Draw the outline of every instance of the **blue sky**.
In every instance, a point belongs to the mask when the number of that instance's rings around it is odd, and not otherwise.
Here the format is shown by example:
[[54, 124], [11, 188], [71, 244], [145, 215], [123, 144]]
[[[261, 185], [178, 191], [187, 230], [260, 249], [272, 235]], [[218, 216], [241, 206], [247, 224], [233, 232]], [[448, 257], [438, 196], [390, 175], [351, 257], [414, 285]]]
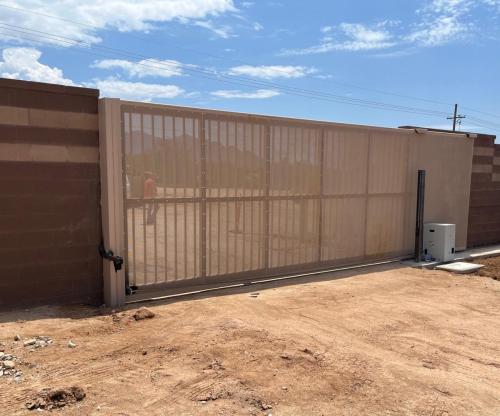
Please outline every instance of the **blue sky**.
[[0, 0], [0, 76], [38, 81], [97, 87], [103, 95], [127, 99], [238, 111], [386, 126], [417, 125], [444, 128], [452, 125], [446, 118], [456, 101], [461, 113], [467, 115], [461, 129], [500, 134], [500, 0], [440, 0], [318, 1], [158, 0], [85, 0]]

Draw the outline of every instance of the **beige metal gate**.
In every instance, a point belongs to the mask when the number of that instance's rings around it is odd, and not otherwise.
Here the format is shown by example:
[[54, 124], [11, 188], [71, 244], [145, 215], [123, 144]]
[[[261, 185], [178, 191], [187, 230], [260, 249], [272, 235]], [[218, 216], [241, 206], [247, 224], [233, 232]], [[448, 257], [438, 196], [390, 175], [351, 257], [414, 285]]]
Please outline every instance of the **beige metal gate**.
[[[130, 286], [181, 285], [243, 279], [331, 267], [405, 255], [411, 251], [412, 243], [417, 169], [426, 167], [425, 148], [435, 149], [437, 142], [443, 152], [454, 152], [465, 161], [470, 157], [471, 145], [467, 139], [441, 134], [419, 135], [412, 131], [355, 126], [155, 105], [121, 102], [124, 170], [124, 194], [126, 246], [126, 261]], [[433, 158], [444, 167], [438, 175], [427, 175], [432, 188], [452, 181], [467, 182], [467, 174], [461, 175], [463, 168], [446, 162], [444, 154]], [[449, 194], [444, 204], [449, 208], [448, 222], [467, 215], [467, 200], [462, 201], [463, 192]], [[151, 190], [151, 182], [156, 190], [156, 196], [145, 194], [145, 187]], [[430, 210], [442, 211], [440, 204]]]

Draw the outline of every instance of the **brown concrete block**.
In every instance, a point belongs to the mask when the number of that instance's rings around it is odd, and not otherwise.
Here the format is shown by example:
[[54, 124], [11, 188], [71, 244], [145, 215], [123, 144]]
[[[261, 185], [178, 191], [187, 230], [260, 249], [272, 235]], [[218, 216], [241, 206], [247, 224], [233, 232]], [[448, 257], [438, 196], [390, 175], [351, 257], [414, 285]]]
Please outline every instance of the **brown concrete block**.
[[0, 249], [0, 260], [3, 266], [7, 267], [10, 266], [27, 267], [27, 266], [50, 263], [50, 264], [61, 263], [66, 263], [71, 260], [74, 261], [88, 261], [98, 257], [97, 245], [86, 245], [82, 246], [76, 245], [70, 245], [72, 246], [58, 247], [19, 248], [14, 248]]
[[7, 106], [0, 106], [0, 124], [11, 125], [23, 125], [27, 126], [29, 123], [29, 113], [28, 109], [24, 108], [11, 107]]
[[492, 146], [487, 146], [489, 147], [483, 146], [479, 146], [481, 147], [475, 146], [473, 150], [473, 155], [476, 156], [488, 156], [493, 157], [494, 155], [494, 147]]
[[472, 167], [472, 173], [492, 173], [493, 169], [493, 165], [491, 164], [484, 164], [478, 165], [480, 164], [474, 164]]
[[31, 194], [46, 194], [54, 196], [67, 195], [65, 196], [78, 195], [95, 195], [98, 191], [98, 182], [91, 180], [75, 180], [71, 179], [67, 180], [63, 177], [52, 180], [22, 178], [16, 179], [4, 178], [0, 178], [0, 191], [5, 196], [9, 195], [13, 196]]
[[99, 137], [97, 131], [83, 130], [72, 130], [53, 128], [43, 128], [30, 126], [8, 125], [0, 125], [0, 143], [11, 143], [22, 144], [20, 143], [55, 145], [74, 146], [85, 146], [98, 148], [99, 144]]
[[493, 164], [494, 158], [493, 156], [484, 156], [474, 155], [473, 158], [473, 165], [484, 165]]
[[99, 94], [99, 90], [95, 89], [78, 87], [60, 85], [56, 84], [45, 83], [4, 78], [0, 78], [0, 89], [5, 88], [14, 88], [18, 90], [38, 91], [45, 92], [56, 93], [60, 95], [63, 94], [67, 94], [81, 96], [86, 96], [98, 98]]
[[37, 109], [29, 109], [29, 126], [69, 129], [77, 129], [98, 131], [98, 119], [97, 114], [76, 113], [53, 111]]
[[29, 108], [34, 108], [57, 111], [91, 113], [96, 115], [98, 107], [98, 101], [97, 97], [85, 95], [81, 95], [44, 91], [29, 89], [2, 87], [0, 84], [0, 105]]
[[471, 185], [473, 189], [475, 187], [473, 186], [477, 183], [491, 182], [491, 173], [479, 173], [473, 172], [471, 176]]
[[57, 163], [29, 162], [5, 162], [0, 162], [0, 179], [10, 180], [15, 179], [36, 179], [38, 180], [45, 179], [49, 181], [64, 179], [69, 180], [90, 179], [95, 181], [99, 181], [99, 164]]
[[491, 146], [493, 145], [495, 140], [495, 136], [487, 135], [481, 135], [479, 134], [477, 138], [474, 139], [474, 147], [487, 146]]

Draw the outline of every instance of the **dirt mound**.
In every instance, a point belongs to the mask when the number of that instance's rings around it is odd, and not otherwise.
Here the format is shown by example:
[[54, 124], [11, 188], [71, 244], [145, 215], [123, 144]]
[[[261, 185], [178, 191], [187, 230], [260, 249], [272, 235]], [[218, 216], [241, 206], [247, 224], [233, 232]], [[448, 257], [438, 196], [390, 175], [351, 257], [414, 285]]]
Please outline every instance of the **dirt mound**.
[[493, 257], [491, 258], [481, 259], [476, 262], [485, 266], [476, 273], [481, 276], [489, 277], [495, 280], [500, 280], [500, 257]]
[[65, 389], [44, 389], [39, 393], [30, 401], [26, 403], [27, 409], [31, 410], [42, 409], [49, 410], [63, 407], [67, 405], [75, 403], [84, 399], [86, 395], [83, 389], [77, 386], [73, 386]]

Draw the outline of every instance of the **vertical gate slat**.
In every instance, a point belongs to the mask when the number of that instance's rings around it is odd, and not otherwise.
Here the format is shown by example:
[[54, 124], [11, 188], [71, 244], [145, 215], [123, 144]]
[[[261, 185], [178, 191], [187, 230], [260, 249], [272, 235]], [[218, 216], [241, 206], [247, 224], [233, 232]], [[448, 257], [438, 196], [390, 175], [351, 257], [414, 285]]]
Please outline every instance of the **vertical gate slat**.
[[[122, 138], [121, 142], [122, 156], [122, 183], [124, 210], [125, 214], [123, 218], [124, 234], [125, 238], [124, 239], [124, 258], [125, 280], [125, 286], [126, 288], [130, 286], [128, 269], [129, 269], [129, 259], [128, 236], [128, 219], [127, 194], [126, 177], [127, 173], [126, 166], [126, 135], [127, 131], [126, 126], [126, 117], [131, 113], [128, 113], [121, 111], [121, 136]], [[129, 144], [131, 141], [131, 137], [132, 131], [130, 123], [128, 125], [129, 140]]]
[[[143, 266], [144, 272], [143, 279], [144, 283], [147, 283], [147, 244], [146, 221], [146, 202], [144, 201], [142, 205], [143, 207], [142, 212], [143, 210], [143, 248], [144, 254], [143, 262], [144, 268]], [[143, 184], [144, 182], [144, 172], [146, 169], [145, 151], [144, 140], [144, 122], [143, 120], [144, 116], [142, 112], [140, 114], [140, 128], [141, 144], [141, 148], [143, 164], [143, 174], [141, 178]]]
[[[178, 217], [177, 215], [178, 211], [177, 202], [174, 202], [174, 265], [174, 280], [178, 280]], [[174, 155], [173, 159], [174, 165], [174, 179], [173, 183], [174, 193], [174, 198], [178, 197], [177, 196], [177, 184], [178, 186], [177, 177], [177, 161], [178, 157], [177, 153], [176, 126], [176, 119], [174, 114], [171, 118], [172, 120], [173, 144], [174, 152], [173, 150]]]
[[[135, 286], [136, 282], [136, 244], [135, 246], [136, 239], [135, 218], [136, 210], [135, 203], [132, 207], [132, 240], [133, 274], [133, 280], [132, 282]], [[130, 148], [131, 154], [133, 147], [133, 140], [132, 117], [132, 112], [128, 112], [129, 120], [130, 142]], [[128, 237], [127, 239], [127, 259], [128, 257]], [[132, 188], [132, 182], [131, 184], [131, 190]], [[127, 195], [126, 191], [124, 195]], [[127, 213], [128, 216], [128, 210]], [[126, 203], [125, 206], [126, 208]], [[127, 235], [128, 236], [128, 232]]]
[[324, 214], [323, 210], [324, 190], [324, 158], [325, 136], [325, 130], [321, 129], [320, 141], [319, 145], [319, 160], [320, 168], [319, 166], [320, 178], [320, 187], [319, 192], [320, 196], [319, 201], [318, 231], [318, 248], [317, 261], [320, 262], [322, 258], [323, 231], [323, 218]]
[[[192, 159], [193, 164], [192, 171], [192, 197], [195, 198], [197, 197], [197, 178], [196, 155], [196, 136], [200, 137], [200, 147], [201, 145], [201, 138], [200, 131], [196, 132], [195, 123], [195, 117], [191, 117], [191, 122], [192, 144]], [[197, 246], [198, 248], [197, 229], [197, 221], [196, 217], [197, 209], [197, 203], [195, 202], [192, 204], [193, 208], [193, 216], [192, 214], [193, 222], [193, 246], [194, 256], [193, 254], [194, 263], [193, 278], [199, 275], [197, 272], [198, 260], [197, 256], [201, 254], [202, 257], [204, 255], [198, 252]], [[200, 197], [201, 195], [201, 185], [200, 187]], [[201, 160], [201, 152], [200, 150], [200, 158]], [[200, 173], [200, 180], [201, 178], [201, 173]], [[200, 163], [201, 166], [201, 161], [200, 159]], [[200, 250], [201, 252], [201, 245]], [[201, 203], [200, 206], [201, 209]], [[201, 221], [200, 224], [201, 227]]]
[[[167, 168], [168, 164], [167, 155], [167, 150], [168, 148], [166, 144], [167, 142], [166, 136], [165, 121], [165, 116], [162, 114], [161, 118], [163, 146], [163, 159], [164, 165], [162, 170], [163, 174], [163, 197], [166, 197], [166, 191], [168, 182], [167, 179]], [[167, 225], [168, 221], [167, 210], [167, 203], [163, 201], [164, 215], [164, 281], [168, 281], [168, 230]]]
[[[187, 159], [186, 136], [186, 126], [185, 121], [186, 119], [184, 115], [182, 118], [182, 143], [184, 172], [183, 179], [183, 195], [185, 199], [187, 195], [187, 179], [188, 175], [187, 164]], [[187, 242], [188, 238], [187, 227], [187, 202], [183, 202], [183, 208], [184, 234], [183, 238], [184, 244], [184, 250], [183, 254], [184, 260], [184, 274], [183, 279], [187, 278], [188, 274], [187, 270], [188, 264], [187, 257], [188, 251], [188, 247]]]
[[[153, 201], [153, 211], [155, 216], [153, 224], [154, 224], [154, 233], [153, 231], [154, 239], [154, 282], [157, 283], [158, 281], [158, 272], [157, 249], [157, 221], [156, 223], [157, 204], [156, 197]], [[157, 170], [156, 169], [156, 151], [155, 120], [155, 116], [151, 114], [151, 129], [152, 137], [151, 135], [152, 143], [152, 155], [153, 173], [156, 177]]]
[[201, 276], [204, 277], [207, 275], [206, 263], [207, 251], [207, 241], [206, 218], [206, 214], [207, 206], [206, 202], [207, 184], [207, 174], [206, 151], [206, 137], [205, 118], [202, 112], [199, 122], [200, 134], [200, 145], [201, 183], [200, 194], [201, 198], [200, 215], [200, 226], [201, 230], [200, 235], [200, 254]]
[[221, 164], [222, 166], [221, 157], [221, 150], [220, 127], [220, 122], [221, 121], [217, 120], [217, 157], [218, 162], [217, 169], [217, 197], [219, 198], [219, 202], [217, 202], [217, 249], [217, 275], [220, 275], [221, 251], [221, 202], [220, 202], [222, 182], [221, 177]]
[[368, 217], [369, 195], [369, 189], [370, 169], [371, 145], [372, 137], [370, 133], [368, 136], [367, 165], [366, 168], [365, 199], [365, 212], [364, 225], [363, 230], [364, 228], [363, 249], [363, 257], [367, 257], [367, 233]]
[[265, 168], [265, 176], [263, 218], [263, 232], [264, 236], [263, 261], [264, 269], [269, 269], [270, 265], [269, 263], [270, 257], [270, 192], [271, 146], [271, 139], [270, 126], [266, 123], [264, 130], [264, 146]]

